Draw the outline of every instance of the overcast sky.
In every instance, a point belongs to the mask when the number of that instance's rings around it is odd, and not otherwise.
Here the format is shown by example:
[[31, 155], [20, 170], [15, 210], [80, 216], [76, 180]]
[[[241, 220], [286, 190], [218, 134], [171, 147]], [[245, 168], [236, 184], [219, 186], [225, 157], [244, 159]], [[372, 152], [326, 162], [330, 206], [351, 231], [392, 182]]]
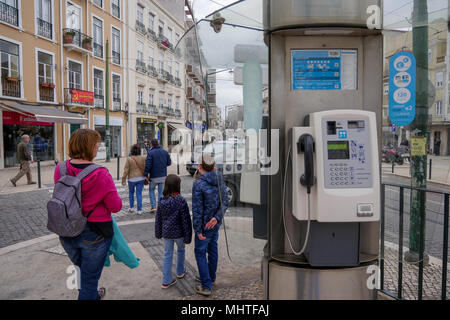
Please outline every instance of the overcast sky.
[[[412, 14], [414, 0], [384, 0], [383, 4], [384, 20], [384, 26], [390, 26], [403, 27], [407, 26]], [[235, 85], [233, 81], [233, 74], [226, 72], [217, 75], [217, 83], [216, 87], [217, 97], [217, 105], [221, 108], [224, 116], [224, 106], [242, 102], [242, 86]], [[203, 18], [226, 5], [236, 2], [236, 0], [193, 0], [193, 7], [194, 13], [197, 21]], [[436, 13], [441, 12], [441, 15], [436, 14], [429, 15], [434, 19], [441, 16], [445, 18], [447, 17], [448, 0], [428, 0], [428, 9], [429, 13]], [[215, 51], [221, 51], [220, 53], [223, 57], [223, 50], [218, 50], [220, 43], [214, 43], [212, 36], [222, 41], [221, 45], [227, 45], [226, 32], [215, 35], [211, 30], [211, 34], [204, 38], [211, 40], [207, 42], [212, 44], [213, 49], [207, 50], [206, 54], [210, 59], [210, 54]], [[205, 28], [200, 29], [200, 33], [206, 34]], [[242, 31], [239, 35], [239, 37], [243, 36]], [[276, 0], [280, 2], [285, 0]]]

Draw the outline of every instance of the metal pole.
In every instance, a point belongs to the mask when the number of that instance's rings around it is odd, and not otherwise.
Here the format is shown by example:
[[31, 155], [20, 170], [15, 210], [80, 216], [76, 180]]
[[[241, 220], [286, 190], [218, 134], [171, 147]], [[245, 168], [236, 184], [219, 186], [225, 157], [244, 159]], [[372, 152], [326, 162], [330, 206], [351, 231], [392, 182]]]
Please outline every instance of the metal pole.
[[429, 164], [429, 180], [433, 179], [432, 178], [432, 160], [430, 157]]
[[[416, 114], [414, 122], [411, 125], [411, 130], [419, 137], [423, 137], [428, 140], [428, 15], [427, 0], [414, 0], [413, 19], [413, 52], [417, 62], [416, 107]], [[412, 189], [411, 196], [409, 246], [409, 250], [405, 255], [405, 260], [412, 263], [416, 262], [420, 259], [421, 235], [425, 237], [424, 231], [421, 227], [426, 223], [422, 219], [425, 215], [426, 193]], [[426, 190], [427, 155], [420, 155], [412, 156], [411, 175], [411, 186]]]
[[38, 188], [41, 188], [41, 168], [40, 164], [41, 160], [39, 159], [37, 160], [38, 176]]
[[392, 173], [394, 173], [395, 160], [393, 160], [392, 163]]
[[120, 155], [118, 155], [117, 158], [117, 180], [120, 180]]
[[177, 152], [177, 174], [180, 175], [180, 166], [179, 155]]
[[110, 148], [111, 142], [109, 119], [109, 109], [110, 99], [109, 76], [110, 78], [109, 69], [109, 40], [106, 40], [106, 67], [105, 88], [105, 93], [106, 97], [105, 102], [106, 103], [105, 108], [105, 113], [106, 121], [105, 119], [106, 129], [106, 162], [110, 162], [111, 152]]

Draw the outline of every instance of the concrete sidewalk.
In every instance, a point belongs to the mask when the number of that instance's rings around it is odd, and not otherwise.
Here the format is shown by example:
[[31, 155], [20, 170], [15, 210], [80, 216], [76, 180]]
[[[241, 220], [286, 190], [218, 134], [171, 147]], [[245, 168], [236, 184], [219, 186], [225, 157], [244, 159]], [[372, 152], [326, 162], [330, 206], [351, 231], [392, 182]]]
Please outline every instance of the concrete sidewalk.
[[[26, 177], [25, 176], [17, 182], [17, 187], [13, 186], [10, 181], [19, 171], [19, 167], [0, 169], [0, 194], [7, 194], [37, 190], [39, 189], [38, 184], [34, 185], [27, 185]], [[41, 164], [41, 179], [42, 189], [53, 187], [54, 183], [53, 179], [55, 167], [56, 167], [55, 163], [51, 161]], [[110, 162], [106, 162], [105, 160], [93, 161], [96, 163], [108, 169], [114, 180], [117, 180], [117, 158], [112, 158]], [[38, 167], [36, 162], [31, 165], [33, 181], [38, 182]], [[126, 158], [120, 158], [119, 165], [119, 177], [121, 180], [125, 164]], [[168, 174], [177, 174], [178, 169], [173, 158], [172, 161], [172, 165], [168, 169]], [[181, 176], [190, 174], [186, 170], [185, 165], [181, 164], [180, 163], [179, 168]]]
[[[186, 266], [188, 273], [184, 279], [178, 280], [176, 285], [168, 289], [161, 289], [163, 253], [163, 242], [154, 238], [154, 223], [152, 219], [141, 221], [119, 223], [121, 231], [135, 254], [141, 260], [139, 268], [131, 269], [111, 258], [111, 266], [104, 268], [99, 285], [107, 288], [107, 299], [122, 299], [127, 300], [156, 299], [166, 300], [181, 299], [263, 299], [260, 263], [265, 241], [251, 238], [252, 220], [247, 218], [229, 217], [227, 221], [227, 230], [232, 262], [227, 258], [225, 239], [222, 227], [219, 239], [219, 263], [216, 283], [211, 297], [206, 298], [196, 294], [194, 275], [198, 274], [193, 249], [193, 242], [186, 247]], [[77, 290], [68, 290], [66, 283], [70, 275], [67, 270], [71, 263], [55, 236], [28, 242], [28, 246], [23, 247], [17, 246], [0, 250], [0, 264], [2, 268], [0, 275], [0, 300], [23, 299], [40, 299], [71, 300], [77, 298]], [[176, 259], [174, 256], [174, 268]], [[245, 246], [240, 245], [245, 242]]]

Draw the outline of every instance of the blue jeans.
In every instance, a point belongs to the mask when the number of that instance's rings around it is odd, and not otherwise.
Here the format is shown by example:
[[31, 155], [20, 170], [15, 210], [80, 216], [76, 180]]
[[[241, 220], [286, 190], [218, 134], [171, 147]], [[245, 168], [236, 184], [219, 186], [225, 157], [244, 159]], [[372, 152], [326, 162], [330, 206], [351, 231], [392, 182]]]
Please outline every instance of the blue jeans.
[[[195, 235], [195, 247], [194, 251], [202, 286], [206, 289], [211, 290], [212, 286], [212, 282], [215, 282], [216, 278], [216, 273], [218, 261], [218, 247], [217, 243], [219, 235], [217, 230], [204, 240], [199, 240], [197, 235]], [[208, 257], [205, 255], [208, 254]]]
[[172, 273], [172, 265], [174, 249], [174, 243], [178, 244], [177, 245], [177, 257], [176, 274], [179, 275], [183, 274], [185, 271], [185, 246], [183, 237], [176, 239], [164, 239], [164, 252], [163, 273], [162, 284], [169, 284], [173, 280]]
[[149, 194], [150, 198], [151, 208], [156, 208], [157, 206], [157, 202], [155, 198], [155, 188], [158, 187], [158, 204], [163, 195], [164, 183], [155, 183], [151, 181], [150, 182]]
[[134, 196], [135, 190], [136, 188], [137, 205], [138, 211], [142, 211], [142, 193], [144, 186], [145, 180], [144, 180], [136, 182], [132, 182], [128, 181], [129, 191], [129, 196], [130, 208], [134, 208]]
[[99, 300], [98, 290], [98, 284], [104, 265], [107, 254], [111, 245], [113, 237], [105, 238], [96, 234], [89, 229], [87, 224], [84, 230], [78, 237], [60, 237], [60, 241], [72, 263], [80, 268], [81, 276], [81, 287], [77, 290], [79, 290], [78, 300]]

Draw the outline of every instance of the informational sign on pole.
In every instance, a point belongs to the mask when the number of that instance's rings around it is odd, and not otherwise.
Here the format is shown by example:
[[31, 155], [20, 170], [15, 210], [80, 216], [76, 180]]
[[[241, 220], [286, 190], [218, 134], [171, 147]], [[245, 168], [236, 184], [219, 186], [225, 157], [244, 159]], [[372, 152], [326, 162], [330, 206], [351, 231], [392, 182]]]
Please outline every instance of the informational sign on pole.
[[402, 51], [397, 53], [390, 59], [389, 74], [389, 118], [392, 123], [397, 126], [405, 126], [414, 121], [416, 113], [416, 60], [412, 52]]
[[410, 142], [411, 140], [411, 156], [425, 156], [426, 154], [426, 138], [424, 137], [411, 137]]

